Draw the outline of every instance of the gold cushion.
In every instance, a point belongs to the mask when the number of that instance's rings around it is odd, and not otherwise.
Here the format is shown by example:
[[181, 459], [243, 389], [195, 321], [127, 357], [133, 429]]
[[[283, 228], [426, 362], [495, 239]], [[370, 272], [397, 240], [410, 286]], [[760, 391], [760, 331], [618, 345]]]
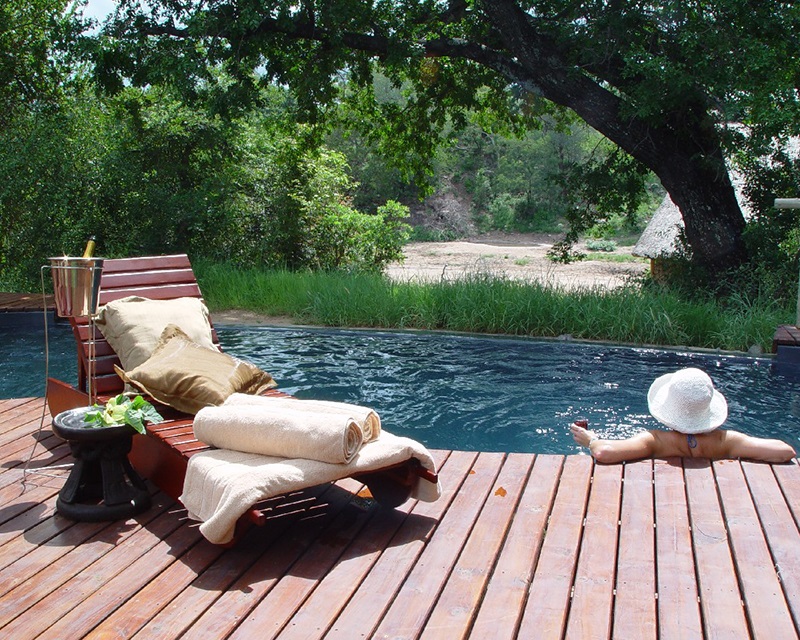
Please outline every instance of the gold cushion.
[[270, 374], [251, 364], [213, 349], [206, 348], [195, 343], [177, 325], [168, 325], [164, 330], [151, 357], [136, 368], [125, 372], [117, 367], [117, 373], [127, 383], [158, 401], [184, 412], [194, 414], [204, 407], [220, 405], [233, 393], [258, 394], [277, 385]]
[[103, 306], [95, 322], [101, 332], [120, 359], [122, 368], [127, 371], [137, 367], [150, 358], [166, 325], [173, 324], [179, 326], [190, 339], [199, 345], [210, 349], [214, 348], [208, 310], [201, 300], [187, 297], [170, 300], [156, 300], [135, 296], [130, 296], [109, 303]]

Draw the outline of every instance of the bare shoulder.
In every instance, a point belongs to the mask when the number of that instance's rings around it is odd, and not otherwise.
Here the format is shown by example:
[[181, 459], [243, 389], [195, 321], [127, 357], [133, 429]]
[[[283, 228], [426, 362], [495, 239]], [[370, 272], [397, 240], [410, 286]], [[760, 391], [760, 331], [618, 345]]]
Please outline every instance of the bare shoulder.
[[663, 458], [690, 455], [685, 435], [671, 430], [667, 431], [661, 430], [651, 430], [645, 433], [648, 433], [653, 442], [653, 457]]

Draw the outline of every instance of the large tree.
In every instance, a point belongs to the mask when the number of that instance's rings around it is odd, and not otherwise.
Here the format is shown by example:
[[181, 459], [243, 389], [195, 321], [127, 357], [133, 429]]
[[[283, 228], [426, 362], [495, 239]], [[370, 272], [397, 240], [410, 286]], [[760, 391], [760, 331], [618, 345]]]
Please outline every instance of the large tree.
[[28, 114], [35, 111], [39, 112], [58, 104], [61, 91], [68, 76], [67, 68], [75, 61], [72, 56], [79, 33], [87, 27], [76, 15], [68, 0], [5, 0], [0, 6], [0, 133], [19, 113]]
[[[399, 156], [412, 147], [423, 153], [432, 149], [445, 123], [462, 122], [467, 109], [488, 109], [509, 117], [532, 117], [561, 108], [569, 109], [657, 175], [683, 214], [686, 236], [695, 258], [714, 272], [739, 263], [746, 257], [742, 234], [745, 225], [726, 166], [726, 144], [744, 144], [757, 137], [761, 121], [769, 121], [765, 136], [795, 133], [800, 67], [798, 60], [799, 9], [789, 2], [732, 0], [644, 2], [621, 0], [447, 0], [211, 0], [204, 2], [165, 0], [122, 0], [119, 13], [106, 32], [114, 37], [101, 52], [101, 73], [106, 81], [170, 81], [190, 94], [208, 90], [215, 76], [209, 70], [222, 64], [236, 80], [237, 97], [255, 77], [292, 86], [300, 105], [317, 116], [339, 98], [342, 72], [363, 89], [348, 96], [382, 125], [372, 133]], [[377, 103], [369, 90], [375, 64], [396, 83], [414, 87], [403, 105]], [[753, 135], [743, 137], [729, 126], [732, 121], [748, 124]], [[788, 115], [776, 119], [776, 110]]]

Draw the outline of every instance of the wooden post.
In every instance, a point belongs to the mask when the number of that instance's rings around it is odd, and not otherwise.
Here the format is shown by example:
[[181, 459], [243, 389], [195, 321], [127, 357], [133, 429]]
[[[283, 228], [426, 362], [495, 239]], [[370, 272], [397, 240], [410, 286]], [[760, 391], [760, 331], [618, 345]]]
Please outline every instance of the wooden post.
[[[796, 209], [800, 208], [800, 198], [776, 198], [774, 202], [774, 207], [781, 209]], [[800, 282], [799, 280], [798, 289], [798, 294], [796, 310], [796, 321], [795, 326], [800, 328]]]

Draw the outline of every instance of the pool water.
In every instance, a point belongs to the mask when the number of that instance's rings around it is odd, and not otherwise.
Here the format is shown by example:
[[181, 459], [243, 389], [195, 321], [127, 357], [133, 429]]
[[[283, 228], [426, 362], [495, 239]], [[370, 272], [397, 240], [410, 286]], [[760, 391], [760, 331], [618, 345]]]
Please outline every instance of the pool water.
[[[654, 377], [689, 365], [705, 369], [729, 401], [728, 427], [761, 436], [779, 437], [797, 446], [800, 432], [800, 372], [777, 369], [769, 359], [528, 339], [417, 333], [234, 326], [217, 326], [224, 351], [255, 363], [272, 374], [282, 390], [300, 397], [342, 401], [371, 406], [378, 411], [387, 431], [415, 438], [431, 448], [511, 452], [570, 453], [580, 450], [568, 434], [568, 424], [581, 415], [602, 435], [621, 437], [658, 425], [647, 412], [646, 393]], [[0, 398], [44, 396], [44, 331], [23, 331], [0, 327]], [[70, 328], [62, 324], [49, 329], [50, 375], [70, 382], [76, 377], [74, 342]]]
[[300, 397], [342, 401], [371, 406], [381, 415], [384, 427], [395, 434], [413, 437], [431, 448], [515, 452], [572, 453], [580, 450], [567, 431], [575, 417], [587, 417], [592, 428], [602, 435], [621, 437], [659, 425], [647, 411], [646, 396], [650, 383], [659, 375], [692, 365], [706, 370], [729, 401], [728, 427], [755, 435], [781, 437], [796, 446], [800, 432], [800, 389], [795, 378], [776, 370], [770, 359], [515, 338], [477, 337], [460, 335], [230, 326], [217, 328], [226, 352], [251, 361], [272, 374], [282, 390]]
[[9, 326], [0, 324], [0, 398], [44, 397], [45, 393], [46, 365], [45, 350], [47, 345], [50, 351], [49, 366], [49, 376], [73, 383], [77, 377], [77, 357], [75, 344], [71, 328], [65, 321], [49, 325], [47, 343], [43, 323], [39, 314], [31, 314], [30, 326], [13, 325]]

